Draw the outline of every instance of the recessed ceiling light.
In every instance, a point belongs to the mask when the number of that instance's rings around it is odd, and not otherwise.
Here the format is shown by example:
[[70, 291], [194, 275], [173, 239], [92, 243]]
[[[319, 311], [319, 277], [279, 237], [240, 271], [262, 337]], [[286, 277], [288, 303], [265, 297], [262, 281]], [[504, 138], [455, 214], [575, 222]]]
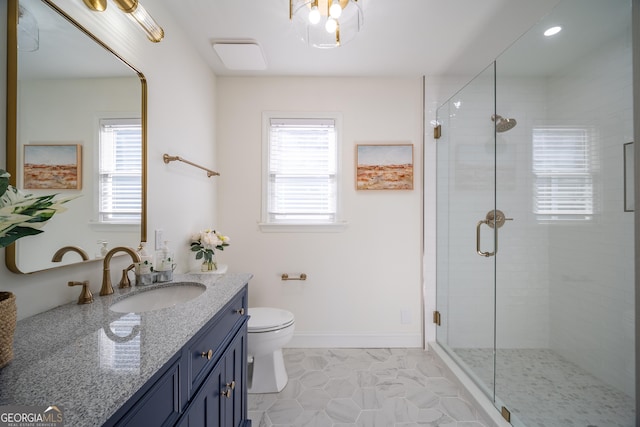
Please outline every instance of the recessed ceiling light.
[[558, 26], [554, 26], [547, 29], [543, 34], [548, 37], [551, 36], [552, 36], [558, 33], [562, 30], [562, 27]]
[[251, 42], [213, 42], [213, 48], [226, 67], [231, 70], [261, 70], [266, 69], [266, 62], [261, 48], [257, 43]]

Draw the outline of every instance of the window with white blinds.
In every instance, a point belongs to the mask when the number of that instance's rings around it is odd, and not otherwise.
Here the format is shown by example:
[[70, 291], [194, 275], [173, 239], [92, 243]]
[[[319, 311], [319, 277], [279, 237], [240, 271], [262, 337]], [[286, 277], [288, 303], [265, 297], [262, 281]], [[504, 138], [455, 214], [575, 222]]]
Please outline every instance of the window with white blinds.
[[264, 203], [266, 207], [264, 222], [274, 224], [330, 224], [336, 222], [337, 212], [337, 141], [336, 120], [332, 118], [281, 118], [269, 117], [267, 124], [268, 151], [266, 168], [267, 174], [266, 179], [267, 183]]
[[102, 223], [119, 223], [123, 224], [140, 223], [141, 219], [142, 175], [142, 132], [140, 119], [100, 119], [99, 154], [99, 184], [98, 221]]
[[594, 190], [593, 159], [588, 129], [569, 127], [534, 127], [533, 134], [534, 213], [538, 215], [538, 219], [551, 220], [585, 220], [590, 219], [594, 211]]

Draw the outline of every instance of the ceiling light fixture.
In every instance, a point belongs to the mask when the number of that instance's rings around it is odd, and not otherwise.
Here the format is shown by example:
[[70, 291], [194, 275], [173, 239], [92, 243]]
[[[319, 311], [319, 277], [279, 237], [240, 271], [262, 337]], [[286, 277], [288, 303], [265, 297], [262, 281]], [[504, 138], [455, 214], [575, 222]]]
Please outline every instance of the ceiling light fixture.
[[[126, 13], [128, 17], [137, 22], [147, 35], [148, 39], [153, 42], [160, 42], [164, 37], [164, 30], [156, 22], [139, 2], [138, 0], [113, 0], [120, 10]], [[106, 10], [107, 4], [107, 0], [83, 0], [85, 4], [89, 9], [100, 12]]]
[[345, 44], [352, 40], [362, 28], [363, 22], [362, 0], [290, 0], [290, 10], [289, 16], [301, 40], [311, 46], [319, 48], [334, 48]]
[[548, 37], [558, 34], [562, 29], [563, 28], [559, 26], [555, 26], [547, 29], [543, 34]]

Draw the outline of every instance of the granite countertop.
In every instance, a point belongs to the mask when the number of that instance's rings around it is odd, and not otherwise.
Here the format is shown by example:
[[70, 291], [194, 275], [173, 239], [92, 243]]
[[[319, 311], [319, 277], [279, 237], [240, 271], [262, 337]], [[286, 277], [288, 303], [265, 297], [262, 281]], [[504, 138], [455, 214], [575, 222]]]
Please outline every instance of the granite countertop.
[[[228, 302], [249, 282], [251, 274], [175, 274], [173, 282], [138, 287], [123, 290], [115, 289], [114, 295], [102, 296], [94, 295], [94, 303], [85, 305], [70, 303], [19, 321], [17, 325], [14, 340], [14, 359], [0, 371], [0, 405], [57, 405], [63, 407], [66, 426], [100, 426], [158, 371], [164, 364]], [[142, 313], [115, 313], [108, 309], [112, 303], [126, 296], [156, 287], [169, 285], [174, 282], [195, 282], [206, 285], [206, 290], [196, 298], [176, 306]]]

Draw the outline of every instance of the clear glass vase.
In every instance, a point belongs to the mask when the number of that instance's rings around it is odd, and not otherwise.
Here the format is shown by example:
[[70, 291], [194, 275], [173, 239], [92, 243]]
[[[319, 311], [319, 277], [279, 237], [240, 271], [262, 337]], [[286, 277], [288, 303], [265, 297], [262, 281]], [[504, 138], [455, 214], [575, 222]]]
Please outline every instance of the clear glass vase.
[[201, 265], [201, 270], [202, 272], [215, 271], [217, 270], [217, 265], [216, 260], [214, 255], [211, 260], [204, 260]]

